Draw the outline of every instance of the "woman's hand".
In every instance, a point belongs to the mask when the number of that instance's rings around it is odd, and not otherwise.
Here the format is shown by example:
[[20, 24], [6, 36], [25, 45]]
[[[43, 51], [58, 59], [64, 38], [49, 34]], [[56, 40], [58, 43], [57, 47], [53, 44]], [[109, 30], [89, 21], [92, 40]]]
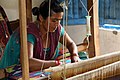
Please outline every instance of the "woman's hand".
[[81, 60], [77, 54], [73, 54], [72, 56], [71, 54], [71, 63], [76, 62], [82, 61]]

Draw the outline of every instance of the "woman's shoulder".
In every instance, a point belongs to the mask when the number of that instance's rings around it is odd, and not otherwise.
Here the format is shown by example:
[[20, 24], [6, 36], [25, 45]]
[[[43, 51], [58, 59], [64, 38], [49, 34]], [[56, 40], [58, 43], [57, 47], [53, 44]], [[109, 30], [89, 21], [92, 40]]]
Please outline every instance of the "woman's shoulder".
[[39, 37], [39, 33], [38, 24], [34, 23], [36, 22], [32, 22], [28, 24], [27, 29], [27, 33], [30, 34], [31, 34], [37, 37], [38, 35]]
[[27, 30], [30, 31], [38, 31], [38, 26], [37, 28], [38, 24], [36, 22], [32, 22], [27, 25]]
[[38, 25], [34, 22], [31, 22], [27, 24], [27, 28], [37, 27], [36, 26]]

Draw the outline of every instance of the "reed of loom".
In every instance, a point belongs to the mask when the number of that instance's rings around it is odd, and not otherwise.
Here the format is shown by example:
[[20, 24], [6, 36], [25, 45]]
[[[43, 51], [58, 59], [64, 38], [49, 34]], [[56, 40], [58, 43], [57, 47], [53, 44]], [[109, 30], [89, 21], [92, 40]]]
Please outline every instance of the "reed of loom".
[[[111, 80], [110, 78], [118, 75], [120, 75], [120, 61], [116, 61], [118, 62], [115, 62], [111, 64], [101, 67], [97, 69], [86, 72], [85, 73], [74, 76], [67, 79], [65, 80]], [[118, 80], [119, 79], [113, 78], [115, 79], [112, 78], [112, 80]], [[120, 80], [120, 77], [119, 78]]]
[[70, 64], [66, 64], [66, 74], [63, 74], [64, 69], [62, 65], [54, 67], [50, 67], [50, 68], [43, 70], [46, 72], [51, 72], [52, 74], [50, 76], [51, 80], [63, 80], [63, 76], [65, 75], [67, 79], [68, 78], [76, 75], [83, 73], [96, 69], [109, 64], [116, 62], [120, 60], [120, 51], [116, 52], [115, 52], [107, 54], [100, 56], [95, 57], [87, 60], [83, 60], [83, 61]]

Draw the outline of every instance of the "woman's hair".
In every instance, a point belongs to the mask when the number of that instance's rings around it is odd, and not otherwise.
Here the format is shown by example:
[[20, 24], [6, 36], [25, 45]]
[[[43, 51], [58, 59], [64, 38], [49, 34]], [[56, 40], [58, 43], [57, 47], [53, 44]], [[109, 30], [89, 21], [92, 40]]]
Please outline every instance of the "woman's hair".
[[37, 16], [37, 20], [39, 20], [39, 15], [41, 15], [45, 20], [49, 15], [49, 2], [51, 2], [50, 5], [50, 16], [54, 13], [52, 12], [56, 13], [63, 12], [63, 10], [62, 6], [61, 6], [59, 1], [58, 0], [54, 0], [48, 1], [50, 0], [44, 0], [39, 7], [40, 8], [36, 7], [35, 7], [32, 9], [33, 15]]

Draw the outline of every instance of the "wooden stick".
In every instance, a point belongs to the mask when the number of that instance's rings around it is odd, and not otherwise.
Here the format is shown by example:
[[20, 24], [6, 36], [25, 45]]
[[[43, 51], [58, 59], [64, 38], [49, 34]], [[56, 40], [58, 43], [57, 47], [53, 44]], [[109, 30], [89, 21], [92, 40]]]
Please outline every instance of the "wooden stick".
[[[96, 57], [81, 61], [81, 62], [72, 63], [70, 64], [66, 64], [66, 78], [77, 75], [78, 74], [79, 74], [92, 70], [96, 69], [101, 67], [112, 63], [120, 60], [120, 51], [116, 52], [115, 52], [100, 56]], [[53, 67], [43, 70], [46, 72], [52, 72], [52, 74], [50, 75], [52, 79], [53, 80], [58, 80], [56, 79], [62, 80], [62, 78], [63, 66], [61, 65], [59, 66]]]
[[91, 58], [95, 56], [100, 54], [100, 49], [99, 36], [99, 23], [98, 10], [98, 1], [100, 0], [87, 0], [88, 4], [87, 2], [87, 7], [88, 11], [93, 5], [93, 7], [90, 12], [89, 15], [90, 13], [91, 19], [90, 21], [92, 22], [90, 22], [91, 24], [90, 23], [91, 31], [92, 36], [90, 38], [90, 42], [88, 50], [89, 57]]
[[22, 79], [25, 80], [29, 80], [29, 70], [28, 57], [27, 43], [27, 35], [26, 24], [27, 26], [26, 17], [26, 0], [19, 0], [19, 9], [20, 15], [19, 13], [20, 19], [20, 32], [21, 46], [21, 53], [22, 61], [21, 59], [22, 65]]

